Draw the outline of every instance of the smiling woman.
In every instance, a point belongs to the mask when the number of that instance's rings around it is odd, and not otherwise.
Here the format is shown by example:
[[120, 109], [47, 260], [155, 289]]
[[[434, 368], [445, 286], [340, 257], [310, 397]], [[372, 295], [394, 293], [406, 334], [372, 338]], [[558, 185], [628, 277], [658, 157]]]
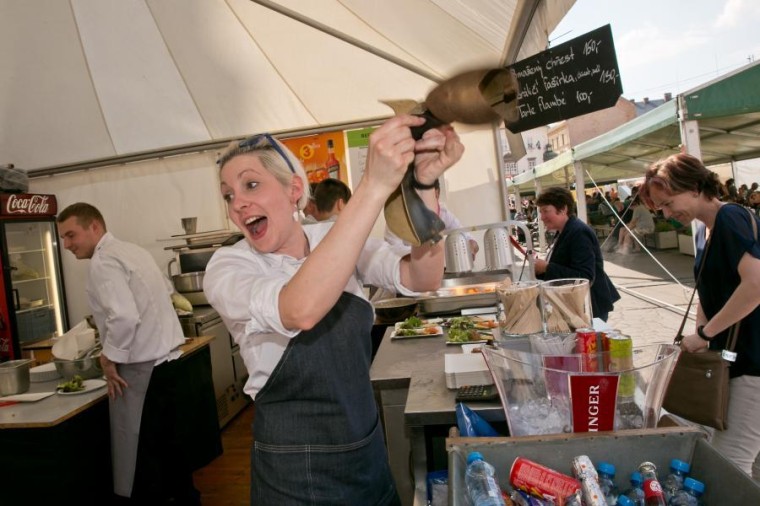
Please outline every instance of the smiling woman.
[[[413, 161], [417, 180], [433, 181], [461, 157], [463, 148], [451, 126], [445, 125], [427, 131], [419, 141], [412, 137], [410, 128], [424, 125], [424, 118], [402, 115], [389, 120], [371, 134], [365, 171], [359, 185], [335, 221], [302, 226], [298, 212], [308, 203], [308, 181], [301, 163], [275, 139], [267, 134], [231, 144], [219, 159], [220, 190], [226, 202], [228, 215], [247, 240], [217, 250], [205, 269], [204, 291], [210, 303], [221, 315], [238, 345], [250, 376], [243, 390], [255, 399], [254, 444], [251, 459], [251, 504], [399, 504], [388, 462], [376, 405], [369, 380], [372, 345], [373, 308], [364, 295], [363, 284], [373, 285], [409, 297], [405, 310], [416, 305], [415, 294], [439, 287], [443, 274], [442, 244], [417, 246], [401, 258], [384, 241], [368, 237], [388, 197], [398, 186]], [[438, 208], [433, 188], [416, 190], [427, 209]], [[295, 451], [315, 445], [325, 449], [318, 454]], [[361, 476], [349, 471], [362, 468]], [[338, 390], [329, 385], [344, 385]]]
[[760, 453], [760, 438], [756, 430], [756, 421], [760, 415], [760, 405], [757, 401], [757, 394], [760, 390], [760, 246], [757, 239], [758, 219], [742, 206], [722, 203], [719, 199], [720, 182], [716, 173], [709, 171], [697, 157], [681, 153], [654, 163], [647, 172], [640, 194], [649, 206], [661, 209], [666, 217], [672, 217], [684, 224], [699, 219], [695, 237], [696, 249], [695, 271], [699, 268], [697, 320], [695, 327], [680, 343], [685, 352], [697, 352], [706, 349], [723, 350], [726, 346], [730, 329], [736, 329], [738, 336], [736, 347], [737, 356], [730, 369], [730, 396], [728, 409], [727, 430], [716, 432], [712, 440], [714, 446], [748, 474], [752, 474], [753, 464]]

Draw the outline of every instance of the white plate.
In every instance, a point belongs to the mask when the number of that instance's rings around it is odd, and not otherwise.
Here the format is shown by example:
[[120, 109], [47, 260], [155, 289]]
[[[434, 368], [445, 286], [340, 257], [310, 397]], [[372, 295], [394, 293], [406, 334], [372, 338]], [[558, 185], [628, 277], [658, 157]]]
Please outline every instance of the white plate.
[[74, 392], [65, 392], [57, 390], [57, 394], [66, 396], [84, 394], [103, 387], [107, 384], [105, 380], [99, 379], [89, 379], [83, 381], [84, 389]]
[[[433, 327], [440, 326], [443, 320], [442, 318], [434, 318], [430, 319], [421, 319], [422, 324], [420, 328]], [[396, 330], [400, 329], [403, 325], [404, 321], [396, 322], [394, 326]]]
[[476, 344], [489, 343], [493, 342], [493, 336], [487, 331], [478, 331], [483, 337], [482, 339], [465, 341], [449, 341], [447, 338], [446, 345], [463, 345]]
[[412, 335], [396, 335], [399, 330], [394, 330], [391, 334], [391, 339], [410, 339], [432, 337], [437, 337], [443, 335], [443, 331], [442, 327], [438, 326], [434, 326], [425, 328], [417, 329], [413, 329], [416, 333]]
[[449, 341], [447, 339], [446, 344], [449, 345], [467, 345], [480, 344], [489, 343], [493, 342], [493, 339], [485, 339], [481, 340], [473, 340], [465, 342]]

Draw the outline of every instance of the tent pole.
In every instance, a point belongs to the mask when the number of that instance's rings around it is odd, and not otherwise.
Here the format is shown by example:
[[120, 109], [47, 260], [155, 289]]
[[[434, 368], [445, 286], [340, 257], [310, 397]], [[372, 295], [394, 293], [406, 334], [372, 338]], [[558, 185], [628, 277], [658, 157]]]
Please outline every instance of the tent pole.
[[698, 120], [687, 120], [687, 110], [686, 101], [684, 95], [680, 94], [677, 98], [679, 125], [680, 129], [682, 146], [685, 148], [685, 152], [701, 160], [702, 156]]
[[[41, 168], [27, 171], [30, 179], [86, 170], [102, 167], [121, 165], [155, 159], [214, 150], [223, 150], [232, 140], [240, 140], [241, 137], [230, 138], [196, 143], [178, 146], [109, 157], [62, 165]], [[377, 126], [392, 116], [385, 116], [362, 121], [324, 125], [319, 127], [294, 129], [268, 132], [278, 139], [283, 139], [313, 135], [341, 130], [350, 130]]]
[[371, 46], [360, 40], [338, 31], [331, 27], [314, 20], [269, 0], [251, 0], [252, 2], [281, 14], [343, 41], [397, 65], [436, 83], [440, 83], [444, 78], [434, 74], [411, 64], [390, 54]]
[[574, 161], [575, 183], [577, 206], [577, 215], [579, 219], [588, 225], [590, 225], [588, 216], [586, 195], [585, 192], [585, 184], [583, 167], [581, 161]]

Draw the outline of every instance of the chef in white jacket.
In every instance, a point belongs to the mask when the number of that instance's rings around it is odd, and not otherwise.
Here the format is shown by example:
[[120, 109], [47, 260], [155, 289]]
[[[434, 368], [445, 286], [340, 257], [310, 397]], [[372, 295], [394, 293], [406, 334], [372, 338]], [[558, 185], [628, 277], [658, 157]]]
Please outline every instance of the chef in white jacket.
[[119, 240], [107, 231], [102, 214], [92, 204], [76, 203], [67, 207], [56, 217], [63, 246], [80, 259], [90, 259], [87, 286], [88, 299], [103, 347], [100, 359], [108, 386], [114, 492], [118, 502], [137, 504], [200, 504], [198, 491], [193, 487], [192, 473], [185, 463], [180, 446], [173, 436], [177, 410], [173, 406], [177, 388], [181, 388], [175, 370], [184, 336], [171, 302], [171, 286], [148, 252], [139, 246]]

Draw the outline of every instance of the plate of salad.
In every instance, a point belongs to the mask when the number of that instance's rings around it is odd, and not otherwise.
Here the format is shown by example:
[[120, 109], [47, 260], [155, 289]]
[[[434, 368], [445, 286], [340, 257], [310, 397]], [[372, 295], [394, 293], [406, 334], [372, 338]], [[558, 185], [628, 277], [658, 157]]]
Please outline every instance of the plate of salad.
[[449, 327], [446, 342], [447, 345], [458, 345], [467, 344], [486, 343], [494, 340], [490, 329], [496, 326], [495, 321], [493, 327], [483, 322], [487, 320], [476, 319], [469, 317], [456, 317], [449, 320]]
[[401, 322], [396, 323], [394, 330], [391, 334], [391, 339], [404, 339], [426, 337], [434, 337], [443, 335], [443, 328], [439, 325], [440, 320], [423, 320], [416, 316], [412, 316]]

